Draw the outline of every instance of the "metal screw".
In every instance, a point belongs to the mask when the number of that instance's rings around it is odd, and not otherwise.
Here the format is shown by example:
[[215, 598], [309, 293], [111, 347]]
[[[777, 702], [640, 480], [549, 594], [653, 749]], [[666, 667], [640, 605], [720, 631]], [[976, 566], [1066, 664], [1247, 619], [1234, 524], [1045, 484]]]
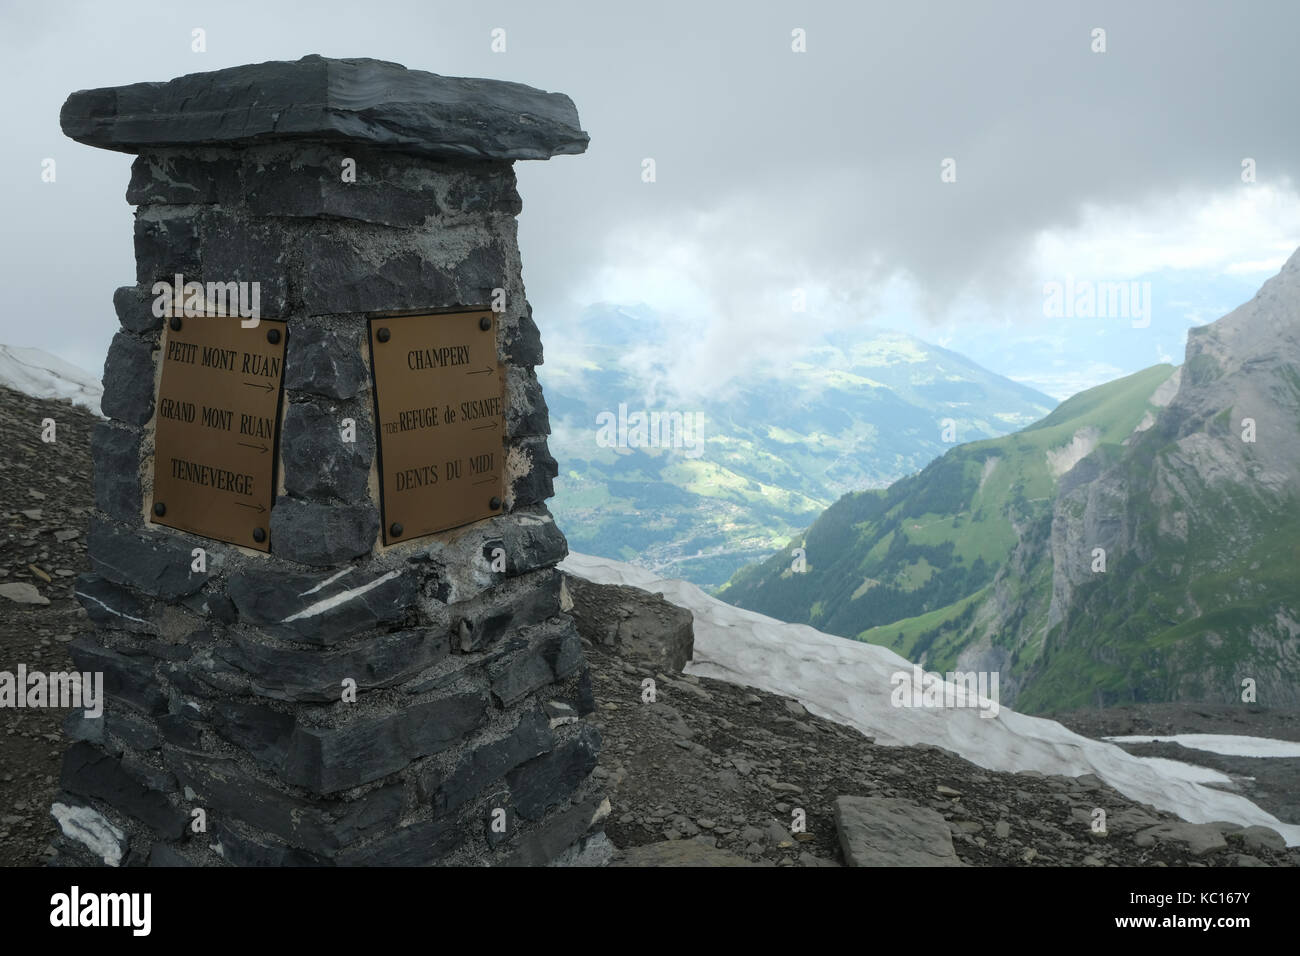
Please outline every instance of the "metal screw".
[[153, 507], [153, 511], [156, 516], [161, 517], [165, 515], [166, 511], [165, 503], [161, 502], [156, 502]]
[[400, 523], [394, 522], [390, 528], [390, 535], [393, 537], [400, 537], [403, 532], [403, 527]]
[[277, 344], [280, 339], [280, 331], [277, 329], [270, 329], [267, 333], [267, 341], [272, 344]]
[[501, 499], [495, 496], [491, 498], [489, 505], [492, 510], [499, 510], [502, 505]]
[[254, 529], [253, 534], [253, 538], [255, 542], [260, 543], [264, 542], [266, 538], [266, 534], [265, 530], [259, 527]]
[[182, 321], [180, 317], [173, 316], [170, 320], [170, 328], [174, 331], [179, 331], [182, 326]]
[[480, 317], [479, 325], [481, 330], [486, 331], [490, 330], [492, 326], [492, 322], [491, 318], [487, 316]]
[[377, 340], [382, 343], [390, 341], [390, 330], [385, 327], [378, 330], [376, 336]]

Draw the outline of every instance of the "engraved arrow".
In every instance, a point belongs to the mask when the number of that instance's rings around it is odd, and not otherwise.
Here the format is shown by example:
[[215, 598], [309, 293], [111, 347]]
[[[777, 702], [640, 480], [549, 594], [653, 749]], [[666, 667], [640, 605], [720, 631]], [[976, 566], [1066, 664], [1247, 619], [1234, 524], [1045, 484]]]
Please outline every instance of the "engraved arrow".
[[473, 482], [474, 485], [479, 485], [497, 480], [495, 474], [494, 474], [478, 481]]
[[243, 382], [247, 386], [262, 388], [269, 393], [274, 387], [269, 383], [263, 383]]
[[261, 444], [250, 444], [252, 443], [237, 442], [240, 446], [259, 449], [261, 453], [265, 453], [269, 450], [268, 446]]
[[241, 502], [236, 501], [235, 504], [253, 510], [257, 510], [260, 514], [267, 510], [260, 502], [256, 506]]
[[493, 423], [477, 426], [472, 426], [472, 430], [478, 430], [491, 428], [495, 428], [499, 427], [499, 423], [494, 421]]
[[490, 373], [494, 370], [490, 367], [486, 367], [481, 370], [468, 371], [464, 374], [470, 375]]

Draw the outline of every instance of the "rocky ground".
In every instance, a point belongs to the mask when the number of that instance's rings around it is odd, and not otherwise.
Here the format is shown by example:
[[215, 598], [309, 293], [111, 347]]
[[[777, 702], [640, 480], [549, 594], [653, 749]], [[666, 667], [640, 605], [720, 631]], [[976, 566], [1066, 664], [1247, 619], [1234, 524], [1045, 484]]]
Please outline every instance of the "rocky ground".
[[[597, 770], [612, 804], [606, 832], [619, 850], [614, 865], [825, 866], [911, 862], [945, 865], [1292, 865], [1300, 862], [1300, 850], [1284, 850], [1271, 832], [1212, 825], [1194, 826], [1128, 800], [1096, 779], [991, 773], [939, 748], [883, 748], [852, 729], [809, 715], [796, 701], [679, 672], [689, 652], [690, 615], [638, 591], [569, 582], [592, 667], [603, 749]], [[91, 502], [89, 439], [95, 416], [67, 404], [36, 400], [0, 387], [0, 425], [12, 439], [0, 470], [5, 536], [0, 548], [0, 669], [71, 670], [66, 644], [86, 627], [85, 615], [71, 593], [74, 575], [86, 569], [83, 534]], [[48, 810], [66, 743], [61, 727], [66, 710], [0, 709], [0, 865], [40, 865], [55, 831]], [[1263, 711], [1251, 719], [1172, 704], [1173, 710], [1155, 708], [1066, 715], [1066, 725], [1089, 735], [1209, 731], [1300, 739], [1298, 715]], [[1106, 810], [1107, 836], [1092, 834], [1093, 810]], [[56, 442], [41, 442], [43, 418], [57, 420]]]
[[[832, 866], [849, 862], [1061, 866], [1243, 866], [1300, 864], [1300, 849], [1286, 850], [1278, 834], [1255, 827], [1245, 831], [1231, 824], [1193, 825], [1128, 799], [1092, 776], [1073, 778], [990, 772], [938, 747], [880, 747], [855, 730], [809, 715], [798, 702], [760, 691], [671, 671], [664, 633], [681, 630], [672, 608], [635, 589], [602, 586], [568, 579], [579, 624], [591, 660], [603, 748], [598, 768], [613, 807], [606, 829], [624, 864]], [[1096, 808], [1106, 810], [1107, 835], [1093, 834], [1091, 823]], [[793, 832], [797, 810], [804, 811], [805, 832]], [[644, 700], [646, 679], [653, 681], [654, 703]]]
[[[0, 511], [5, 526], [0, 546], [0, 670], [13, 672], [21, 661], [29, 670], [66, 671], [73, 667], [66, 645], [85, 628], [86, 614], [72, 595], [75, 575], [87, 569], [85, 546], [86, 513], [91, 507], [89, 437], [97, 418], [87, 410], [65, 403], [34, 399], [0, 386], [0, 428], [9, 440], [0, 470]], [[61, 757], [66, 745], [61, 728], [66, 709], [0, 709], [0, 866], [39, 864], [56, 830], [48, 809], [57, 787]], [[42, 442], [42, 420], [55, 419], [54, 442]]]
[[[1076, 711], [1052, 717], [1077, 733], [1091, 737], [1150, 735], [1154, 737], [1198, 733], [1229, 734], [1300, 742], [1300, 711], [1262, 708], [1257, 705], [1162, 703], [1129, 705], [1103, 710]], [[1228, 756], [1188, 748], [1176, 743], [1134, 743], [1118, 744], [1133, 755], [1173, 759], [1215, 769], [1232, 777], [1238, 791], [1284, 822], [1300, 825], [1300, 758], [1259, 758]]]

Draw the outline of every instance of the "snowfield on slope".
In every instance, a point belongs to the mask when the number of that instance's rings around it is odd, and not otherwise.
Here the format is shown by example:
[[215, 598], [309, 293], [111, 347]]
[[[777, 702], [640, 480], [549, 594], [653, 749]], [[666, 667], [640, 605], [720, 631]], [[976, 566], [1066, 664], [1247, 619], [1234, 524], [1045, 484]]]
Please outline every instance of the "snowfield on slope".
[[1167, 736], [1150, 736], [1142, 735], [1103, 737], [1104, 740], [1119, 743], [1134, 743], [1169, 742], [1179, 744], [1187, 748], [1210, 752], [1223, 755], [1259, 758], [1291, 758], [1300, 757], [1300, 743], [1276, 739], [1239, 735], [1201, 734], [1180, 734]]
[[1077, 776], [1092, 772], [1130, 799], [1175, 813], [1191, 823], [1226, 821], [1246, 826], [1263, 825], [1278, 831], [1290, 846], [1300, 845], [1300, 826], [1283, 823], [1245, 798], [1207, 785], [1232, 786], [1230, 778], [1216, 771], [1170, 760], [1132, 756], [1117, 746], [1078, 735], [1054, 721], [999, 708], [994, 716], [982, 716], [978, 708], [896, 707], [890, 702], [896, 674], [906, 675], [909, 694], [913, 664], [888, 649], [827, 634], [804, 625], [789, 624], [721, 602], [688, 582], [659, 578], [649, 571], [614, 560], [572, 553], [559, 566], [568, 573], [601, 584], [626, 585], [662, 593], [667, 600], [691, 611], [694, 616], [694, 657], [686, 672], [757, 688], [799, 700], [811, 713], [855, 728], [884, 745], [933, 745], [947, 749], [986, 769], [1003, 772], [1034, 771], [1052, 775]]
[[66, 400], [86, 408], [99, 416], [102, 386], [94, 375], [43, 350], [32, 348], [21, 348], [0, 344], [0, 384], [38, 399]]

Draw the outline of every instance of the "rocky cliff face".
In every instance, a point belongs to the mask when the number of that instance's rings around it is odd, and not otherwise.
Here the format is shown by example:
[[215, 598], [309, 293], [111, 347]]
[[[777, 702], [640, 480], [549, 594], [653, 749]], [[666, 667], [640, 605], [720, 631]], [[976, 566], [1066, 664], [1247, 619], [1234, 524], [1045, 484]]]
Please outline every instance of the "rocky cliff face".
[[1165, 699], [1237, 700], [1245, 679], [1253, 680], [1261, 703], [1294, 704], [1300, 696], [1293, 677], [1300, 671], [1300, 584], [1295, 533], [1300, 515], [1300, 258], [1298, 251], [1255, 297], [1215, 323], [1191, 330], [1177, 391], [1149, 428], [1134, 435], [1117, 460], [1087, 457], [1063, 480], [1054, 505], [1051, 527], [1052, 586], [1044, 653], [1023, 703], [1040, 706]]

